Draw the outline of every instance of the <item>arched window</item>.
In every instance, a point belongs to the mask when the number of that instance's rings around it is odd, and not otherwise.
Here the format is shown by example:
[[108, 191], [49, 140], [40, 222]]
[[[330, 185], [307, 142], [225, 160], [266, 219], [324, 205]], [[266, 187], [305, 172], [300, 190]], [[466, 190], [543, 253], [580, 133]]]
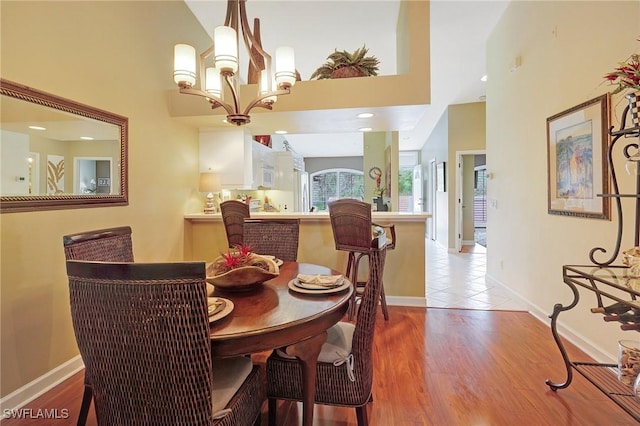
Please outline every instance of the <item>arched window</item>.
[[328, 202], [341, 198], [351, 198], [360, 200], [364, 200], [364, 180], [362, 171], [347, 169], [327, 169], [311, 174], [310, 178], [311, 184], [311, 205], [318, 210], [328, 210]]

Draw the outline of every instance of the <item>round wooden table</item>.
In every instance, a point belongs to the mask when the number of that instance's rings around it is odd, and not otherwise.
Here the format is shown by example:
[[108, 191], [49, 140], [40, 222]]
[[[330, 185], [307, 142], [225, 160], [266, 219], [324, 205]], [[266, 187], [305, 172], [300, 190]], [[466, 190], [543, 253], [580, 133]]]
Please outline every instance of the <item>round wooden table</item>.
[[353, 290], [352, 285], [345, 290], [337, 293], [308, 295], [295, 292], [289, 289], [288, 283], [299, 274], [319, 274], [336, 275], [342, 273], [326, 267], [306, 263], [286, 262], [280, 267], [279, 276], [250, 291], [233, 293], [215, 290], [213, 295], [230, 299], [234, 304], [234, 310], [226, 317], [211, 324], [210, 332], [212, 356], [224, 357], [248, 354], [286, 347], [286, 352], [300, 360], [303, 374], [303, 425], [312, 426], [315, 389], [317, 359], [322, 346], [326, 340], [326, 330], [338, 322], [347, 311]]

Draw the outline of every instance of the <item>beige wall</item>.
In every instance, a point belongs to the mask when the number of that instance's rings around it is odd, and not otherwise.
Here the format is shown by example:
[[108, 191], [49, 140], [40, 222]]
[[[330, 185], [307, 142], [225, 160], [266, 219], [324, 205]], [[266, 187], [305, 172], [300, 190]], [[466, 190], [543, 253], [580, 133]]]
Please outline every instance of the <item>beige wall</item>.
[[171, 75], [172, 51], [175, 40], [188, 40], [202, 51], [210, 41], [183, 2], [60, 2], [2, 1], [0, 29], [1, 76], [7, 79], [128, 117], [129, 123], [129, 206], [5, 214], [1, 215], [1, 285], [0, 396], [5, 396], [77, 355], [77, 349], [70, 318], [62, 239], [65, 234], [126, 224], [132, 226], [135, 258], [144, 261], [182, 260], [183, 256], [183, 214], [201, 209], [202, 201], [198, 192], [198, 132], [169, 118], [166, 94], [175, 90]]
[[[562, 281], [562, 264], [587, 263], [589, 250], [596, 246], [605, 247], [608, 255], [614, 248], [617, 222], [549, 215], [547, 211], [547, 149], [546, 118], [605, 93], [609, 90], [601, 78], [632, 53], [640, 51], [637, 39], [640, 34], [640, 1], [564, 2], [532, 2], [518, 1], [511, 2], [490, 38], [488, 45], [487, 120], [487, 170], [496, 176], [488, 183], [488, 199], [496, 200], [497, 208], [488, 208], [488, 275], [511, 288], [529, 301], [543, 321], [549, 322], [544, 316], [551, 313], [555, 303], [567, 304], [572, 300], [569, 288]], [[575, 309], [559, 316], [561, 326], [614, 358], [617, 340], [622, 337], [631, 338], [638, 335], [623, 334], [616, 325], [603, 323], [601, 318], [589, 313], [588, 308], [597, 304], [592, 294], [582, 293], [582, 303]], [[633, 245], [632, 211], [627, 207], [623, 249]], [[621, 96], [614, 96], [612, 102], [617, 111], [613, 116], [613, 123], [617, 125], [622, 106]], [[623, 172], [618, 174], [623, 186], [634, 192], [629, 176]], [[523, 63], [515, 72], [510, 72], [510, 65], [518, 55]]]
[[427, 141], [422, 151], [422, 163], [427, 165], [435, 158], [435, 164], [446, 162], [445, 169], [446, 177], [445, 182], [446, 192], [436, 192], [435, 197], [435, 206], [431, 209], [435, 212], [436, 230], [436, 238], [439, 243], [449, 248], [455, 248], [455, 213], [456, 191], [455, 181], [456, 175], [456, 151], [472, 151], [485, 149], [486, 132], [485, 119], [485, 102], [465, 104], [450, 105], [439, 121], [434, 131]]
[[448, 231], [448, 248], [455, 248], [456, 244], [456, 228], [455, 224], [456, 206], [457, 201], [456, 194], [456, 186], [457, 162], [456, 151], [466, 151], [481, 150], [485, 149], [486, 143], [486, 124], [485, 108], [486, 104], [483, 102], [476, 103], [453, 105], [448, 108], [448, 161], [446, 173], [448, 182], [447, 187], [448, 219], [449, 224]]

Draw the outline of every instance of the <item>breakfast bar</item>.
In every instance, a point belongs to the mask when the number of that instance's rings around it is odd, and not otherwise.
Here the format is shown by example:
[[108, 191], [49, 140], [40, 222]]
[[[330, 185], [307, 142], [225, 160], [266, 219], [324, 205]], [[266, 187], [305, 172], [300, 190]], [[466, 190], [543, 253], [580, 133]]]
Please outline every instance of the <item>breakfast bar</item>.
[[[387, 255], [384, 272], [384, 283], [387, 300], [390, 304], [412, 306], [426, 306], [425, 290], [426, 266], [425, 240], [426, 220], [432, 216], [428, 213], [372, 212], [373, 221], [380, 224], [394, 224], [396, 232], [396, 248]], [[283, 213], [251, 212], [251, 218], [267, 218], [276, 219], [295, 218], [300, 219], [300, 230], [298, 256], [298, 261], [317, 264], [341, 271], [345, 270], [347, 262], [347, 252], [336, 251], [328, 212]], [[226, 236], [221, 214], [194, 213], [185, 215], [185, 247], [184, 260], [203, 260], [209, 262], [228, 250]]]

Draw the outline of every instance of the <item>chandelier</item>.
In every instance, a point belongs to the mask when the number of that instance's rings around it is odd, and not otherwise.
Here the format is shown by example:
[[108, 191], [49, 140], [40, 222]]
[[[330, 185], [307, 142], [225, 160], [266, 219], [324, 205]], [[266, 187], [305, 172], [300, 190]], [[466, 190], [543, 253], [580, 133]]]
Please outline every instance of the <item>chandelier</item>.
[[[195, 47], [185, 44], [177, 44], [174, 49], [174, 81], [178, 84], [180, 93], [200, 96], [206, 98], [213, 109], [221, 107], [225, 109], [227, 114], [227, 122], [240, 126], [250, 123], [250, 112], [253, 108], [258, 107], [271, 110], [279, 95], [290, 94], [290, 88], [296, 83], [294, 52], [291, 47], [278, 47], [275, 53], [275, 72], [272, 73], [272, 58], [261, 46], [258, 17], [254, 19], [254, 32], [249, 27], [246, 12], [246, 0], [228, 0], [224, 25], [214, 28], [214, 45], [199, 55], [201, 61], [197, 64]], [[247, 83], [252, 84], [257, 83], [258, 89], [257, 96], [242, 111], [240, 107], [238, 70], [239, 66], [238, 56], [240, 32], [250, 60]], [[196, 75], [200, 82], [200, 88], [196, 87]], [[231, 98], [227, 103], [224, 98], [230, 94]], [[224, 92], [223, 81], [228, 90]]]

